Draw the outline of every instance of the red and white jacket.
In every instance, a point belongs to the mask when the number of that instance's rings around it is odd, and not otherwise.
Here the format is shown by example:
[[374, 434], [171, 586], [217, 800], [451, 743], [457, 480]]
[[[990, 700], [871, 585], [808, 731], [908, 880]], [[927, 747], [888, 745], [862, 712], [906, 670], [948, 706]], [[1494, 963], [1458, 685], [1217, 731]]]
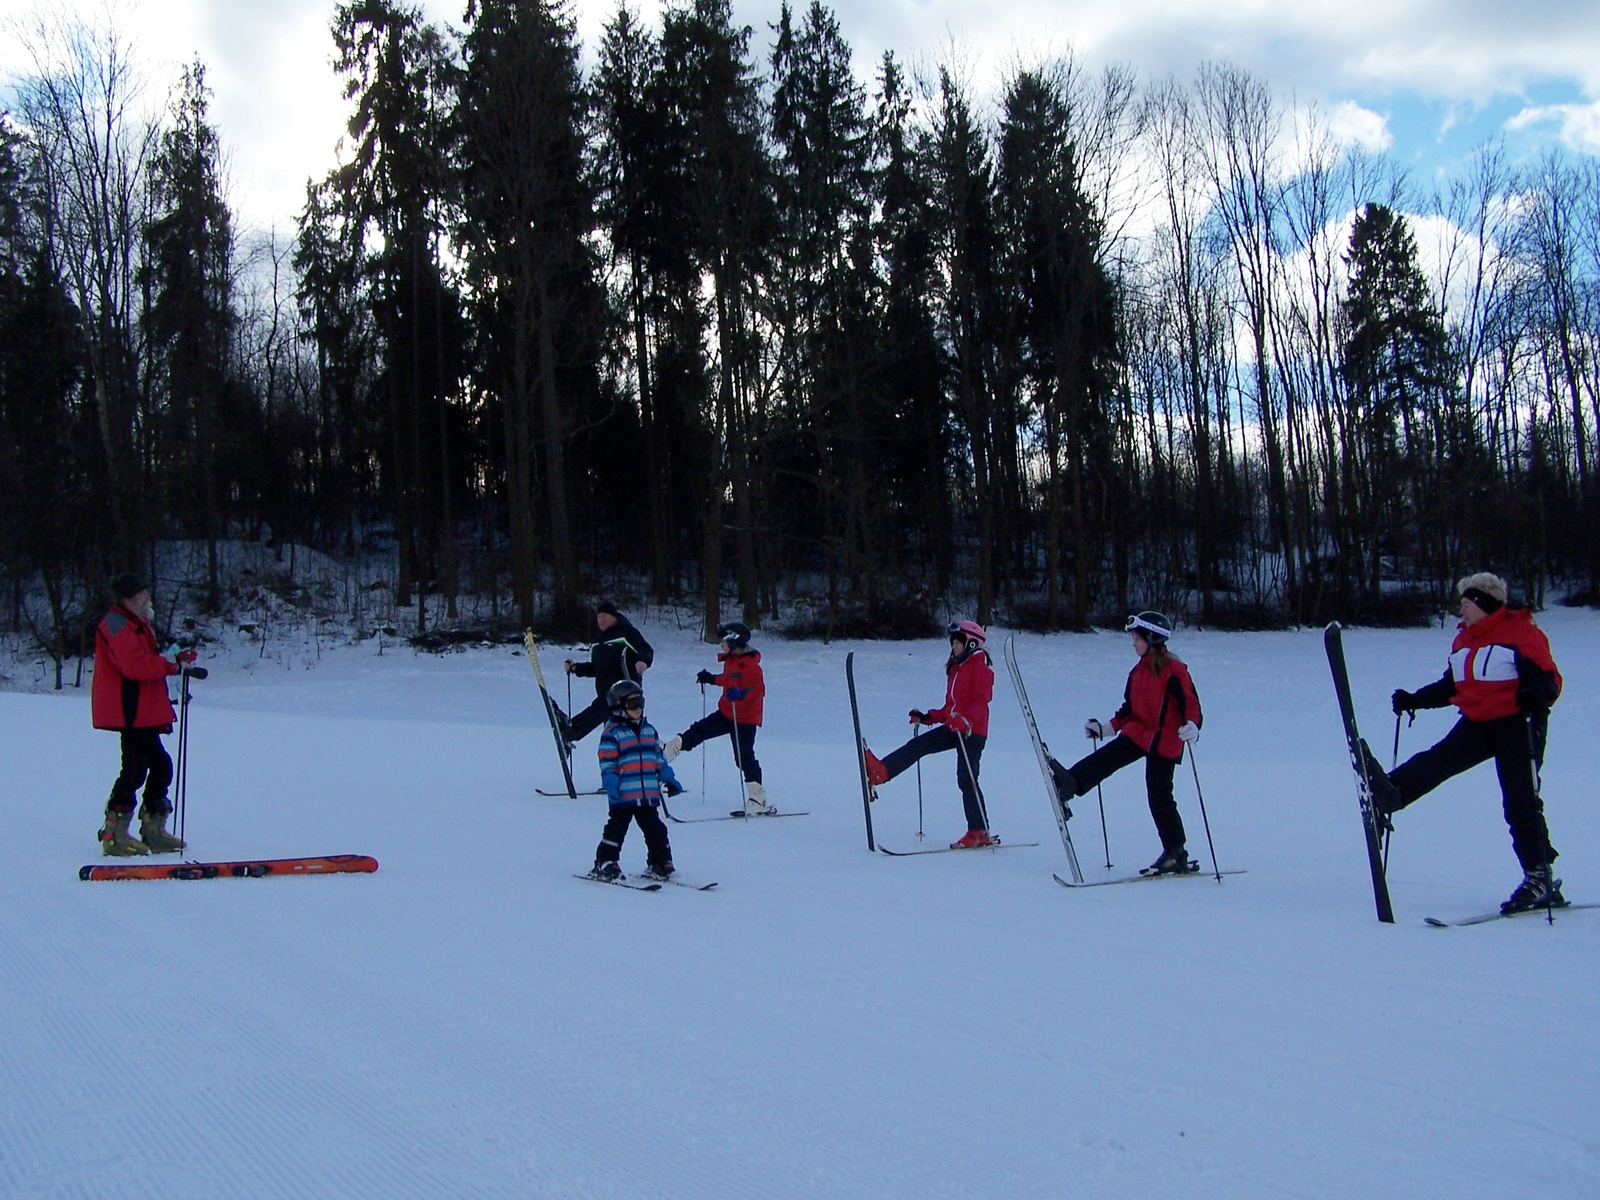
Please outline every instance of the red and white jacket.
[[1504, 607], [1483, 617], [1470, 627], [1463, 622], [1458, 628], [1446, 672], [1440, 679], [1418, 691], [1414, 697], [1419, 708], [1441, 707], [1452, 702], [1467, 720], [1482, 722], [1549, 708], [1559, 696], [1564, 683], [1551, 655], [1547, 636], [1535, 625], [1528, 609]]
[[994, 675], [987, 652], [979, 650], [970, 654], [958, 664], [947, 665], [947, 687], [944, 705], [925, 714], [927, 724], [941, 724], [962, 735], [987, 736], [989, 725], [989, 708], [993, 693]]
[[1177, 734], [1178, 729], [1186, 720], [1202, 726], [1203, 718], [1196, 690], [1185, 664], [1169, 654], [1160, 670], [1154, 670], [1148, 657], [1142, 657], [1130, 672], [1125, 689], [1124, 702], [1112, 719], [1111, 728], [1133, 741], [1146, 753], [1181, 762], [1183, 745]]
[[114, 605], [97, 627], [95, 639], [95, 665], [91, 690], [93, 727], [106, 730], [155, 729], [169, 730], [175, 716], [164, 679], [180, 670], [175, 662], [160, 656], [155, 629], [141, 617], [120, 605]]
[[718, 653], [718, 661], [724, 664], [723, 672], [715, 676], [713, 683], [723, 688], [723, 695], [718, 702], [718, 712], [741, 725], [761, 726], [763, 722], [765, 688], [760, 653], [754, 649], [727, 655]]

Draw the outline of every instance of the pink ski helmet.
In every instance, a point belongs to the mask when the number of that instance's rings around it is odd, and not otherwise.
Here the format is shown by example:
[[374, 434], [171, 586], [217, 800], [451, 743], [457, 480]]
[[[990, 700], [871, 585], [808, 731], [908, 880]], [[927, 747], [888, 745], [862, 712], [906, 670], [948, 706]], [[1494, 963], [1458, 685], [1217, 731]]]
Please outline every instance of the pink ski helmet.
[[951, 623], [947, 628], [947, 636], [951, 639], [961, 638], [965, 641], [969, 652], [983, 648], [986, 638], [986, 633], [982, 626], [969, 619], [961, 619]]

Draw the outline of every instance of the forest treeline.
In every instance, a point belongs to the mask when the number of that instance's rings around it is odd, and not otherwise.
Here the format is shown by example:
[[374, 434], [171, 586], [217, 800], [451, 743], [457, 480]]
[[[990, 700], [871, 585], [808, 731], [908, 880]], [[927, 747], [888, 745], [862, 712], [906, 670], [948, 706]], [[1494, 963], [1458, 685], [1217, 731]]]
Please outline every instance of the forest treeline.
[[0, 133], [0, 561], [7, 593], [1, 621], [65, 647], [113, 570], [152, 564], [155, 545], [178, 538], [210, 546], [208, 570], [179, 603], [218, 612], [231, 582], [218, 543], [270, 537], [348, 558], [392, 554], [394, 600], [423, 628], [455, 620], [460, 595], [490, 596], [508, 619], [574, 630], [598, 588], [702, 606], [707, 631], [734, 615], [756, 626], [802, 600], [820, 632], [918, 633], [942, 610], [1054, 630], [1152, 605], [1220, 625], [1399, 619], [1468, 569], [1499, 568], [1538, 602], [1551, 582], [1593, 596], [1600, 576], [1600, 180], [1595, 161], [1551, 154], [1523, 163], [1486, 144], [1454, 178], [1423, 192], [1392, 159], [1340, 141], [1317, 109], [1286, 106], [1258, 76], [1218, 62], [1183, 80], [1087, 69], [1069, 56], [1011, 69], [984, 91], [955, 62], [913, 74], [891, 53], [861, 73], [828, 7], [781, 8], [761, 34], [735, 24], [727, 0], [673, 0], [653, 26], [623, 6], [585, 56], [569, 9], [543, 0], [471, 0], [457, 30], [395, 0], [356, 0], [335, 8], [330, 28], [350, 119], [335, 170], [311, 181], [292, 237], [241, 233], [228, 203], [204, 63], [189, 66], [156, 116], [118, 31], [43, 27]]

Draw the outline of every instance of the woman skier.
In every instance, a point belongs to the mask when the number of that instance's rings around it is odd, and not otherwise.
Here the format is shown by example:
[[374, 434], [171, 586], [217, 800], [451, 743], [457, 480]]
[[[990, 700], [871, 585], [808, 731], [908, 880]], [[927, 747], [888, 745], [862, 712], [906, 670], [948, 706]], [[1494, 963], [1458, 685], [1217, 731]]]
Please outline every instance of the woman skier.
[[668, 832], [658, 813], [663, 791], [670, 796], [683, 791], [662, 753], [657, 731], [644, 718], [644, 694], [637, 683], [621, 679], [609, 688], [606, 699], [611, 717], [599, 738], [598, 755], [602, 783], [609, 800], [609, 814], [590, 875], [608, 882], [622, 878], [619, 862], [621, 848], [631, 822], [637, 822], [648, 848], [646, 876], [664, 881], [675, 872]]
[[[109, 796], [99, 837], [104, 856], [131, 856], [182, 851], [187, 844], [167, 831], [166, 824], [172, 810], [167, 794], [173, 775], [172, 761], [161, 742], [162, 733], [170, 733], [175, 716], [165, 680], [196, 660], [194, 649], [179, 651], [174, 659], [160, 655], [148, 586], [136, 575], [122, 572], [109, 581], [113, 604], [96, 629], [92, 700], [93, 728], [120, 732], [121, 770]], [[136, 795], [143, 784], [140, 839], [130, 833]]]
[[672, 763], [681, 752], [692, 749], [715, 737], [729, 736], [735, 763], [743, 777], [745, 798], [743, 807], [730, 815], [747, 817], [777, 815], [777, 809], [766, 801], [762, 771], [754, 750], [755, 735], [762, 723], [765, 691], [760, 652], [750, 647], [751, 630], [742, 622], [728, 622], [719, 627], [720, 648], [717, 660], [725, 667], [719, 675], [703, 668], [696, 677], [700, 685], [715, 685], [724, 689], [716, 710], [664, 744], [665, 761]]
[[881, 760], [863, 743], [868, 779], [876, 787], [905, 771], [924, 756], [953, 749], [957, 751], [956, 772], [968, 826], [967, 834], [949, 846], [953, 849], [979, 848], [999, 842], [990, 835], [986, 810], [977, 780], [988, 731], [994, 676], [991, 660], [984, 648], [987, 633], [976, 622], [964, 619], [949, 624], [950, 656], [946, 664], [947, 684], [944, 706], [927, 712], [912, 708], [909, 714], [911, 724], [941, 726], [931, 734], [916, 736]]
[[1383, 820], [1463, 771], [1493, 757], [1502, 793], [1503, 812], [1524, 877], [1500, 910], [1507, 914], [1566, 904], [1551, 868], [1557, 854], [1551, 845], [1538, 785], [1546, 739], [1549, 709], [1562, 692], [1563, 681], [1551, 655], [1547, 636], [1534, 624], [1528, 608], [1508, 606], [1505, 580], [1487, 572], [1464, 577], [1457, 586], [1461, 619], [1444, 676], [1413, 693], [1399, 688], [1391, 695], [1394, 714], [1455, 705], [1461, 716], [1443, 739], [1386, 774], [1363, 743], [1374, 798]]
[[1072, 798], [1086, 793], [1118, 770], [1144, 758], [1149, 809], [1163, 846], [1160, 856], [1140, 874], [1183, 874], [1199, 870], [1187, 855], [1185, 830], [1173, 794], [1174, 769], [1182, 762], [1183, 748], [1197, 739], [1204, 719], [1188, 667], [1167, 650], [1172, 626], [1161, 612], [1145, 611], [1128, 618], [1125, 626], [1139, 660], [1128, 674], [1123, 703], [1108, 723], [1091, 717], [1085, 724], [1086, 737], [1113, 739], [1067, 769], [1051, 758], [1051, 767], [1063, 805]]

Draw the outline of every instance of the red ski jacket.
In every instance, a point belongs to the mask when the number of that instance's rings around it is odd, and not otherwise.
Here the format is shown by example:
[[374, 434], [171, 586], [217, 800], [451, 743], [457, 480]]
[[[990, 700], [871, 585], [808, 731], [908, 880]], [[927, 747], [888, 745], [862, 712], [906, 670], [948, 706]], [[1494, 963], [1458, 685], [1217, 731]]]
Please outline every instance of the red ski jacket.
[[1524, 712], [1547, 709], [1559, 697], [1564, 683], [1551, 655], [1547, 636], [1535, 625], [1528, 609], [1505, 607], [1487, 615], [1473, 625], [1460, 624], [1454, 641], [1447, 671], [1441, 679], [1416, 693], [1419, 707], [1441, 707], [1447, 701], [1454, 704], [1465, 718], [1480, 723]]
[[1112, 728], [1131, 739], [1144, 751], [1165, 759], [1181, 762], [1183, 745], [1177, 734], [1178, 729], [1186, 720], [1202, 726], [1203, 719], [1197, 694], [1185, 663], [1169, 655], [1166, 664], [1158, 671], [1143, 657], [1130, 672], [1125, 689], [1124, 702], [1112, 719]]
[[759, 651], [750, 650], [729, 655], [719, 654], [718, 661], [725, 663], [724, 671], [715, 677], [714, 683], [725, 690], [718, 702], [718, 712], [741, 725], [762, 726], [765, 689]]
[[165, 683], [166, 677], [179, 671], [177, 664], [160, 656], [155, 631], [146, 620], [120, 605], [113, 606], [96, 629], [94, 670], [92, 682], [92, 718], [94, 729], [116, 730], [157, 728], [168, 732], [175, 716]]
[[981, 650], [967, 656], [959, 664], [947, 665], [947, 688], [944, 706], [926, 712], [927, 724], [944, 724], [953, 731], [965, 735], [987, 736], [989, 725], [989, 706], [992, 699], [994, 675], [987, 652]]

